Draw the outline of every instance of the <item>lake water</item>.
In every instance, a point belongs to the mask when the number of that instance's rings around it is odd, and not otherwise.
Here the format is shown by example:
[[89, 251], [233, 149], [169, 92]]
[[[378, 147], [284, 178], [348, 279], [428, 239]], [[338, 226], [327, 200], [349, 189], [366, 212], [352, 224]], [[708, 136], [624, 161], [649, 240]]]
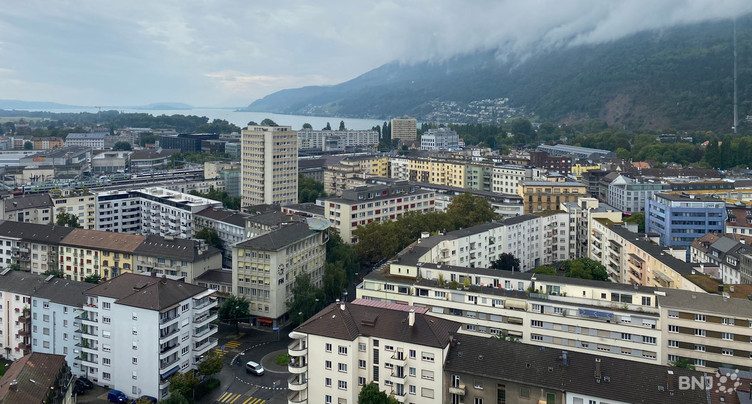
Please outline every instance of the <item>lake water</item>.
[[[128, 109], [117, 109], [124, 113], [147, 113], [155, 116], [162, 115], [187, 115], [206, 116], [210, 121], [214, 119], [223, 119], [243, 128], [251, 121], [259, 123], [266, 118], [271, 119], [279, 125], [284, 126], [291, 126], [293, 130], [300, 130], [304, 123], [310, 123], [314, 129], [318, 130], [324, 128], [328, 121], [334, 130], [338, 129], [340, 121], [344, 121], [347, 129], [370, 129], [374, 126], [383, 124], [383, 120], [360, 119], [348, 118], [289, 115], [258, 112], [237, 112], [232, 109], [223, 109], [219, 108], [211, 109], [175, 110], [150, 110]], [[95, 107], [87, 109], [48, 109], [44, 111], [59, 113], [99, 112]]]

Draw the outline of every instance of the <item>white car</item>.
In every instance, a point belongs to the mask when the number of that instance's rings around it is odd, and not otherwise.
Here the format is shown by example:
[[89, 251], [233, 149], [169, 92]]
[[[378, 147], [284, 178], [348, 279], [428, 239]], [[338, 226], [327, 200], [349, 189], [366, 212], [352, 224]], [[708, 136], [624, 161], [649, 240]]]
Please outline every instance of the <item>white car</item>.
[[246, 372], [249, 373], [256, 374], [254, 375], [260, 376], [264, 374], [264, 369], [262, 365], [258, 363], [252, 361], [248, 361], [246, 365]]

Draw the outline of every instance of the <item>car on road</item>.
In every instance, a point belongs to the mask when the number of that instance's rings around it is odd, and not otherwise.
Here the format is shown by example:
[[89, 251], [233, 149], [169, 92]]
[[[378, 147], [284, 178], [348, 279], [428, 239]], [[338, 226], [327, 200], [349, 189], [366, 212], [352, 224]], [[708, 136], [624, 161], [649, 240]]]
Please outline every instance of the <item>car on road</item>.
[[260, 376], [264, 374], [264, 369], [262, 365], [258, 363], [251, 361], [250, 361], [246, 363], [246, 371], [247, 373], [251, 373], [255, 375]]
[[127, 403], [128, 400], [126, 395], [122, 392], [118, 390], [110, 390], [107, 395], [107, 399], [109, 402], [118, 403]]

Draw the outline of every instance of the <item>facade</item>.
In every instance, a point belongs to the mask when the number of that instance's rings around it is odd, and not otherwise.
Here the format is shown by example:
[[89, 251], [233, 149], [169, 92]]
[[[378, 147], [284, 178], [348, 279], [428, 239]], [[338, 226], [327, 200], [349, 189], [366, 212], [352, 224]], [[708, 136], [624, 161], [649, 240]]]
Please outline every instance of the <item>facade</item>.
[[657, 181], [643, 181], [630, 178], [623, 175], [620, 175], [608, 185], [608, 204], [624, 212], [644, 212], [648, 201], [656, 193], [669, 191], [672, 188], [670, 184]]
[[191, 153], [200, 152], [202, 149], [202, 141], [219, 139], [218, 134], [202, 133], [196, 133], [192, 134], [162, 135], [159, 136], [159, 147], [166, 149], [176, 149], [183, 153]]
[[587, 190], [584, 184], [576, 182], [560, 182], [538, 181], [523, 181], [518, 188], [518, 193], [523, 199], [525, 213], [527, 213], [558, 209], [562, 203], [575, 202], [582, 197], [587, 196]]
[[33, 137], [31, 140], [34, 146], [33, 150], [44, 150], [63, 147], [64, 143], [62, 138], [58, 137]]
[[133, 267], [136, 273], [153, 273], [158, 276], [166, 275], [174, 278], [178, 277], [189, 283], [195, 283], [196, 278], [208, 270], [222, 268], [222, 258], [221, 251], [213, 246], [209, 246], [202, 240], [180, 239], [168, 236], [148, 235], [143, 242], [134, 249]]
[[466, 167], [466, 176], [465, 185], [466, 189], [472, 190], [491, 191], [492, 189], [492, 172], [494, 167], [492, 164], [470, 163]]
[[596, 149], [561, 144], [551, 145], [546, 145], [542, 144], [537, 147], [537, 151], [543, 151], [552, 156], [569, 156], [581, 159], [587, 159], [604, 158], [615, 157], [614, 153], [608, 150]]
[[172, 154], [180, 152], [180, 150], [170, 149], [163, 149], [162, 148], [155, 150], [142, 150], [134, 151], [130, 156], [130, 171], [136, 173], [155, 170], [166, 169], [169, 165], [170, 161], [170, 157]]
[[321, 130], [303, 129], [298, 132], [298, 150], [343, 151], [349, 149], [353, 149], [367, 147], [372, 147], [378, 145], [379, 141], [379, 133], [374, 130]]
[[440, 150], [455, 150], [459, 148], [459, 135], [454, 130], [444, 127], [436, 129], [429, 129], [426, 133], [422, 134], [420, 141], [421, 143], [421, 150], [427, 150], [431, 151]]
[[81, 352], [82, 365], [92, 381], [107, 388], [120, 390], [132, 399], [147, 395], [163, 400], [168, 396], [169, 376], [179, 371], [185, 372], [192, 370], [205, 352], [217, 346], [216, 327], [210, 324], [217, 316], [215, 310], [217, 303], [212, 297], [213, 290], [162, 277], [139, 275], [127, 273], [87, 290], [81, 329], [81, 342], [89, 347]]
[[233, 274], [231, 269], [210, 269], [195, 278], [195, 284], [202, 287], [215, 290], [217, 299], [218, 306], [221, 306], [226, 299], [233, 295], [232, 282]]
[[421, 190], [418, 186], [403, 183], [385, 186], [377, 185], [358, 187], [354, 189], [344, 191], [341, 197], [328, 197], [321, 200], [325, 208], [324, 215], [334, 228], [338, 230], [343, 240], [348, 243], [357, 243], [357, 239], [352, 232], [359, 226], [375, 221], [386, 221], [393, 220], [411, 211], [426, 213], [434, 210], [434, 192]]
[[750, 278], [750, 269], [747, 265], [743, 265], [743, 256], [752, 254], [752, 249], [747, 244], [740, 242], [733, 238], [724, 234], [709, 233], [693, 241], [689, 249], [691, 262], [705, 264], [709, 267], [717, 267], [718, 271], [717, 276], [711, 276], [721, 281], [724, 284], [738, 284], [743, 283], [748, 284], [752, 283], [752, 278]]
[[569, 229], [568, 233], [569, 237], [568, 254], [569, 259], [574, 259], [580, 257], [588, 257], [588, 247], [590, 243], [590, 235], [592, 232], [591, 223], [597, 219], [605, 219], [617, 223], [622, 222], [622, 212], [615, 209], [608, 205], [600, 203], [594, 198], [579, 198], [577, 202], [562, 203], [560, 209], [569, 215], [568, 225]]
[[409, 180], [410, 178], [410, 159], [406, 157], [389, 157], [389, 177], [394, 179]]
[[252, 319], [256, 325], [278, 327], [287, 322], [287, 304], [292, 298], [292, 291], [296, 276], [305, 273], [310, 274], [312, 284], [318, 286], [322, 284], [325, 263], [327, 232], [322, 230], [314, 230], [304, 223], [298, 222], [282, 226], [278, 229], [236, 244], [233, 248], [233, 267], [232, 288], [235, 295], [249, 299]]
[[409, 161], [409, 169], [408, 179], [412, 181], [463, 188], [466, 188], [467, 168], [467, 161], [427, 158], [419, 158], [415, 159], [411, 158]]
[[135, 234], [140, 232], [141, 226], [141, 200], [140, 196], [132, 192], [121, 190], [114, 190], [110, 191], [96, 192], [96, 222], [95, 229], [97, 230], [121, 233], [128, 233]]
[[124, 173], [130, 169], [130, 156], [132, 152], [128, 151], [107, 151], [94, 155], [91, 162], [92, 172], [95, 174], [101, 174]]
[[601, 170], [601, 163], [577, 163], [572, 165], [572, 169], [571, 174], [579, 181], [581, 180], [584, 173], [588, 171], [595, 170]]
[[16, 264], [19, 270], [39, 274], [49, 271], [59, 271], [59, 244], [74, 228], [9, 221], [0, 221], [0, 271]]
[[492, 176], [492, 192], [517, 195], [520, 184], [525, 181], [537, 181], [542, 179], [543, 175], [543, 170], [535, 167], [514, 165], [502, 165], [493, 167]]
[[447, 210], [454, 197], [466, 193], [470, 193], [475, 196], [483, 198], [487, 200], [495, 212], [504, 217], [511, 217], [521, 215], [525, 212], [522, 202], [522, 198], [515, 194], [500, 194], [495, 192], [485, 191], [470, 190], [447, 186], [410, 182], [422, 189], [434, 192], [435, 200], [435, 210], [443, 212]]
[[78, 218], [79, 225], [84, 229], [96, 229], [96, 206], [97, 196], [87, 191], [80, 189], [66, 190], [54, 190], [49, 193], [53, 200], [55, 216], [53, 220], [56, 222], [58, 213], [66, 213]]
[[31, 352], [31, 297], [35, 290], [43, 286], [45, 277], [41, 275], [37, 275], [6, 269], [0, 272], [0, 303], [3, 308], [3, 315], [0, 324], [0, 346], [3, 358], [7, 360], [17, 360]]
[[460, 325], [456, 322], [428, 316], [425, 308], [411, 308], [400, 305], [383, 305], [377, 307], [364, 302], [357, 301], [352, 303], [332, 304], [295, 329], [291, 335], [294, 340], [287, 350], [292, 358], [288, 368], [293, 375], [288, 382], [289, 395], [288, 402], [344, 403], [357, 403], [361, 387], [372, 381], [378, 385], [379, 389], [395, 397], [399, 403], [444, 403], [444, 375], [442, 368], [449, 351], [452, 340]]
[[140, 201], [141, 226], [140, 233], [145, 235], [152, 234], [164, 236], [172, 236], [182, 238], [191, 238], [194, 234], [193, 224], [195, 214], [210, 207], [221, 208], [221, 202], [197, 196], [173, 191], [159, 187], [130, 191], [139, 197]]
[[645, 214], [646, 222], [645, 227], [646, 233], [655, 233], [659, 235], [659, 241], [661, 246], [676, 247], [687, 250], [692, 241], [710, 232], [723, 232], [726, 219], [725, 201], [711, 197], [679, 194], [658, 193], [654, 195], [647, 203]]
[[103, 281], [117, 276], [124, 272], [133, 272], [133, 254], [135, 250], [145, 239], [143, 235], [127, 234], [80, 229], [75, 229], [60, 241], [59, 254], [59, 271], [63, 272], [66, 279], [77, 281], [83, 281], [87, 276], [98, 275]]
[[242, 190], [242, 202], [243, 206], [278, 203], [283, 205], [297, 203], [298, 178], [297, 167], [297, 132], [292, 130], [290, 126], [249, 126], [242, 130], [241, 182]]
[[390, 121], [391, 133], [391, 139], [398, 139], [402, 141], [413, 141], [417, 140], [417, 120], [414, 118], [395, 118]]
[[224, 248], [222, 253], [223, 257], [223, 266], [228, 268], [232, 267], [232, 247], [236, 244], [246, 239], [245, 234], [246, 219], [249, 215], [248, 214], [226, 209], [214, 208], [208, 208], [195, 214], [193, 224], [195, 233], [204, 228], [215, 229], [223, 243]]
[[0, 403], [35, 403], [58, 404], [75, 404], [77, 398], [73, 396], [73, 387], [71, 370], [63, 356], [35, 352], [25, 356], [10, 365], [0, 381]]
[[103, 132], [96, 133], [69, 133], [66, 137], [64, 142], [65, 146], [78, 146], [85, 147], [91, 149], [96, 149], [100, 150], [105, 148], [105, 138], [107, 134]]
[[572, 156], [552, 156], [543, 151], [536, 151], [534, 152], [530, 152], [530, 159], [529, 164], [548, 171], [549, 172], [555, 172], [561, 174], [562, 176], [566, 176], [570, 174], [572, 169]]
[[742, 203], [736, 204], [726, 204], [727, 218], [725, 224], [725, 233], [729, 233], [745, 235], [752, 235], [752, 207], [746, 205]]
[[361, 184], [366, 178], [377, 177], [387, 177], [389, 172], [389, 161], [387, 157], [378, 156], [373, 156], [346, 158], [341, 160], [335, 164], [327, 165], [324, 170], [323, 176], [324, 190], [327, 194], [336, 195], [341, 195], [344, 190], [349, 189]]
[[0, 200], [3, 208], [2, 215], [2, 219], [6, 220], [38, 224], [47, 224], [54, 221], [54, 205], [52, 200], [48, 194], [33, 194]]

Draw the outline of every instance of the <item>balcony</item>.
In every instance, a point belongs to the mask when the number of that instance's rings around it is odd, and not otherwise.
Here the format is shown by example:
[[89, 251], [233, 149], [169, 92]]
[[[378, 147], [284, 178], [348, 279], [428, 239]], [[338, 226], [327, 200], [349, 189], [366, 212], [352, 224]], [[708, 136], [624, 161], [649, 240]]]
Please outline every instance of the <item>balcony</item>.
[[404, 403], [406, 400], [406, 393], [403, 389], [402, 393], [396, 390], [392, 390], [392, 396], [400, 403]]
[[307, 346], [305, 340], [298, 340], [291, 343], [288, 347], [288, 354], [292, 357], [299, 357], [307, 355]]
[[391, 379], [404, 379], [406, 378], [406, 374], [403, 369], [403, 371], [399, 372], [395, 370], [392, 371], [391, 375]]
[[163, 329], [168, 327], [173, 324], [177, 323], [177, 322], [180, 317], [181, 316], [175, 315], [171, 316], [167, 316], [162, 318], [160, 318], [160, 329]]
[[288, 404], [306, 404], [308, 403], [307, 396], [307, 391], [292, 391], [288, 396]]
[[160, 341], [161, 343], [166, 342], [165, 340], [169, 339], [179, 331], [179, 327], [176, 326], [168, 329], [160, 330]]
[[98, 359], [93, 355], [89, 355], [83, 354], [76, 358], [76, 359], [80, 360], [84, 365], [97, 364], [98, 364]]
[[288, 371], [293, 374], [301, 374], [307, 372], [307, 364], [304, 357], [298, 357], [296, 358], [292, 358], [288, 366]]
[[193, 325], [197, 328], [202, 326], [217, 319], [217, 313], [208, 312], [204, 314], [199, 316], [195, 316], [194, 318]]
[[19, 343], [18, 348], [22, 350], [27, 351], [31, 349], [31, 345], [28, 343]]
[[160, 363], [160, 371], [168, 368], [176, 363], [177, 363], [180, 358], [177, 354], [172, 358], [170, 358], [165, 360], [161, 360]]
[[30, 331], [23, 329], [18, 331], [17, 336], [23, 337], [24, 336], [30, 336]]
[[211, 338], [211, 337], [193, 345], [194, 354], [199, 355], [207, 351], [212, 348], [217, 346], [217, 338]]
[[176, 353], [180, 346], [178, 343], [173, 344], [175, 345], [168, 346], [162, 349], [161, 349], [159, 357], [160, 360], [164, 360], [170, 356], [171, 354]]
[[449, 389], [449, 393], [464, 396], [465, 394], [465, 384], [463, 383], [459, 383], [457, 387], [450, 386]]
[[211, 335], [215, 334], [217, 331], [217, 326], [211, 325], [209, 325], [209, 326], [202, 329], [195, 329], [193, 337], [196, 338], [202, 338]]
[[307, 389], [307, 380], [303, 374], [297, 374], [299, 375], [294, 375], [288, 379], [288, 389], [292, 391], [301, 391]]
[[196, 302], [194, 302], [194, 313], [200, 313], [204, 311], [209, 308], [216, 307], [216, 300], [210, 299], [212, 298], [205, 297]]

